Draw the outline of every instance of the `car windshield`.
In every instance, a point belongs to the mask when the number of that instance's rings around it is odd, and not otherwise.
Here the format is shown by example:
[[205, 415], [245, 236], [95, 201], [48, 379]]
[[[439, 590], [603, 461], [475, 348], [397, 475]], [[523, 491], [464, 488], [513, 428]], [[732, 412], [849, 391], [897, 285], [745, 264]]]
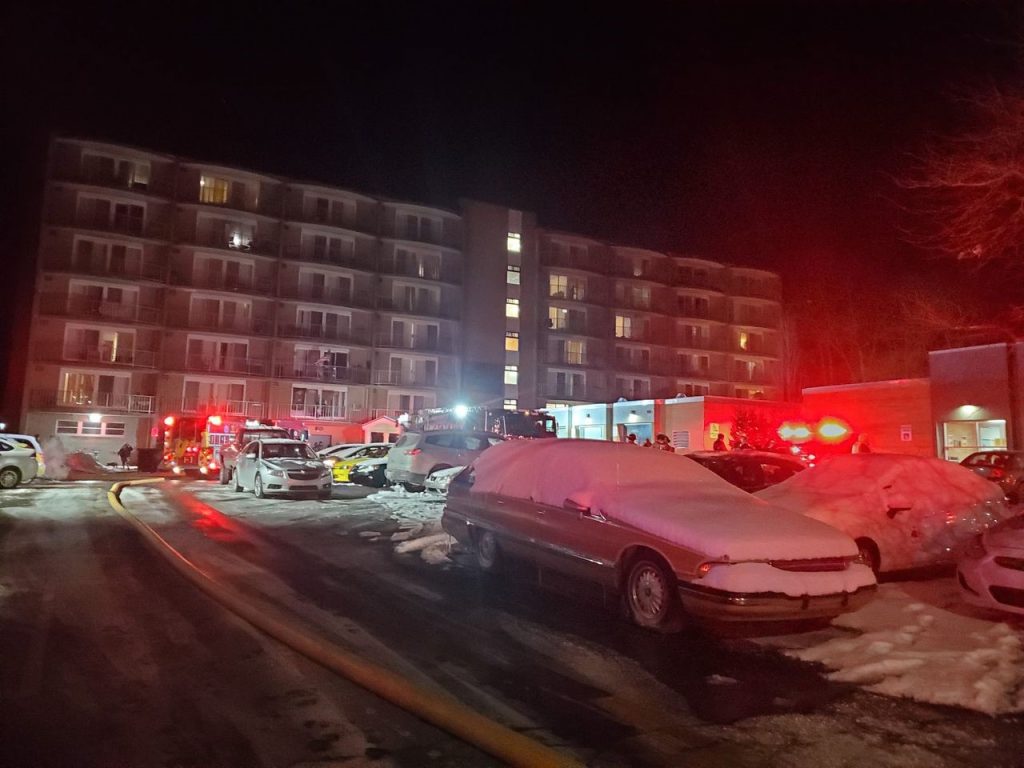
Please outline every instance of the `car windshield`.
[[262, 446], [262, 457], [266, 459], [281, 458], [315, 459], [316, 457], [311, 448], [304, 443], [269, 443]]

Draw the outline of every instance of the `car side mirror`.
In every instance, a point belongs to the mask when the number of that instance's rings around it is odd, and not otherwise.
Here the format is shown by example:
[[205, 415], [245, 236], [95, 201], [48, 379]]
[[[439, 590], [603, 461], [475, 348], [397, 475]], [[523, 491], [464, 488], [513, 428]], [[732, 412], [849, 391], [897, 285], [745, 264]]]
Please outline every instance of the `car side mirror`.
[[581, 515], [590, 513], [590, 506], [585, 506], [569, 498], [566, 498], [563, 503], [563, 508], [567, 510], [579, 512]]

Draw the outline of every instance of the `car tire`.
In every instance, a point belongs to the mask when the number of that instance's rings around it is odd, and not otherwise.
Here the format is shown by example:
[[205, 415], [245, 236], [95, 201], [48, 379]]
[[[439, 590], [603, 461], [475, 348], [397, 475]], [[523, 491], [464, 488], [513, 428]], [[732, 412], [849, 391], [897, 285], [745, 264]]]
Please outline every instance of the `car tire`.
[[411, 483], [407, 482], [400, 483], [404, 489], [408, 492], [413, 493], [420, 493], [425, 491], [425, 486]]
[[7, 490], [15, 488], [21, 481], [21, 477], [20, 473], [16, 468], [8, 467], [0, 471], [0, 489], [4, 489]]
[[630, 562], [625, 578], [624, 589], [625, 608], [630, 619], [640, 627], [666, 632], [677, 629], [680, 610], [678, 600], [676, 579], [669, 569], [657, 557], [642, 554]]
[[231, 478], [231, 474], [228, 468], [222, 464], [220, 470], [220, 476], [219, 481], [221, 485], [227, 485]]
[[244, 489], [240, 482], [237, 471], [231, 473], [234, 481], [233, 488], [235, 492], [243, 492]]
[[864, 564], [868, 565], [877, 577], [880, 567], [880, 556], [878, 548], [875, 542], [869, 538], [864, 537], [856, 539], [856, 543], [858, 548], [858, 560]]
[[474, 556], [478, 568], [485, 573], [492, 574], [500, 572], [502, 565], [502, 553], [496, 537], [492, 531], [486, 530], [477, 530], [474, 535]]
[[262, 478], [258, 470], [254, 477], [254, 483], [253, 492], [255, 497], [262, 500], [266, 495], [264, 490]]

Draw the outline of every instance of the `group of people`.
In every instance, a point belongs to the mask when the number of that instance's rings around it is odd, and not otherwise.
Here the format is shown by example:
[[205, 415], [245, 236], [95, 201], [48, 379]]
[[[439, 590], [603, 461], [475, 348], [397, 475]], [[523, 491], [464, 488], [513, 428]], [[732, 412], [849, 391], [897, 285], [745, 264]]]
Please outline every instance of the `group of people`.
[[626, 443], [632, 445], [636, 445], [644, 447], [656, 447], [663, 451], [674, 452], [675, 450], [666, 434], [660, 432], [656, 437], [653, 444], [650, 439], [646, 439], [642, 444], [637, 442], [637, 436], [634, 432], [627, 435]]

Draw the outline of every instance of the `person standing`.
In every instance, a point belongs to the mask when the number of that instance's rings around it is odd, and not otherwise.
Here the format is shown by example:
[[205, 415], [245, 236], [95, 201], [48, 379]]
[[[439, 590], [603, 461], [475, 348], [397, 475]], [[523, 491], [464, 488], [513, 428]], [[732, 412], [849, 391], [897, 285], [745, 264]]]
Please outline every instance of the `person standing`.
[[659, 433], [656, 437], [656, 445], [660, 450], [668, 452], [676, 452], [670, 441], [667, 435], [663, 433]]
[[637, 445], [637, 437], [635, 433], [629, 433], [627, 436], [626, 443], [630, 445]]
[[866, 433], [861, 433], [851, 448], [851, 453], [868, 453], [872, 452]]
[[128, 461], [134, 448], [129, 443], [124, 443], [117, 453], [121, 461], [121, 467], [125, 469], [129, 468]]
[[725, 438], [723, 433], [719, 432], [713, 445], [712, 450], [718, 452], [723, 452], [728, 450], [726, 443]]

